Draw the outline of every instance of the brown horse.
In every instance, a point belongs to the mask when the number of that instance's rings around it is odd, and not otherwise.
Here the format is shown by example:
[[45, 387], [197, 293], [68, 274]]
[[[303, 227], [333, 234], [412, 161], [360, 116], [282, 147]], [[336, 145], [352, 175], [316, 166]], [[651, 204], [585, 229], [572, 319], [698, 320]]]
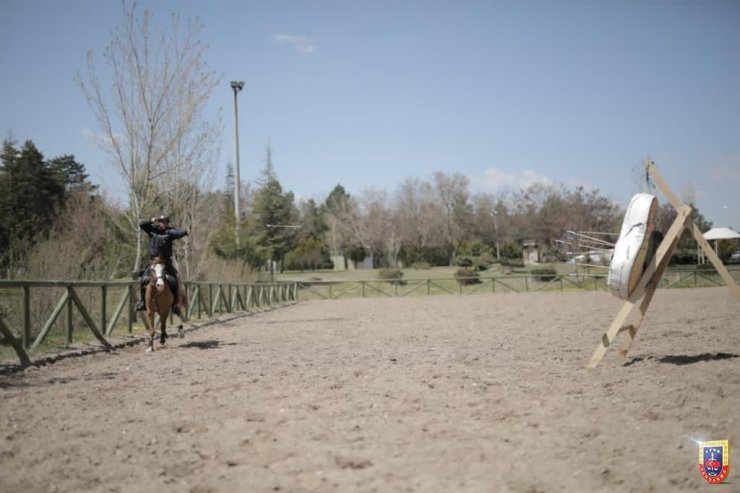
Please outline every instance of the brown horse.
[[[174, 301], [174, 296], [171, 288], [166, 278], [165, 267], [165, 261], [159, 257], [153, 257], [151, 263], [151, 276], [145, 292], [146, 316], [149, 335], [149, 345], [146, 351], [150, 352], [154, 350], [154, 343], [155, 327], [154, 322], [155, 314], [159, 316], [160, 339], [160, 344], [164, 345], [167, 337], [166, 328], [167, 321]], [[182, 338], [182, 323], [178, 327], [178, 333]]]

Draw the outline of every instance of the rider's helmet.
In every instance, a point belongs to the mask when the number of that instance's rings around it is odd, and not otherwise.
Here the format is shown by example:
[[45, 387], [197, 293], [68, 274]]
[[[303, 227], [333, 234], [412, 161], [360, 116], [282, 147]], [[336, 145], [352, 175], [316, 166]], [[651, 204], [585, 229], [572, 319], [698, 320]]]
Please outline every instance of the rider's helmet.
[[168, 216], [164, 214], [160, 214], [160, 215], [156, 217], [156, 222], [162, 222], [169, 223], [170, 219], [169, 216]]

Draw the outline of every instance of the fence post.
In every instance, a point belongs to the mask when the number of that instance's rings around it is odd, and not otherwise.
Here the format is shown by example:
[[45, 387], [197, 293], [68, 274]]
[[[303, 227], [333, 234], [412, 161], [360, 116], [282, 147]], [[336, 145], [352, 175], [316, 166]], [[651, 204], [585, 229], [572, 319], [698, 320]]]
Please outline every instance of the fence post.
[[73, 344], [73, 307], [72, 298], [73, 290], [72, 286], [68, 286], [67, 289], [69, 295], [67, 303], [66, 320], [67, 344]]
[[102, 331], [104, 332], [107, 326], [107, 286], [102, 284], [101, 289], [101, 324], [100, 326]]
[[526, 277], [524, 278], [525, 284], [525, 292], [528, 292], [529, 288], [528, 277]]
[[24, 286], [22, 300], [23, 305], [22, 310], [22, 344], [25, 349], [29, 349], [31, 342], [31, 327], [30, 304], [30, 286]]
[[131, 334], [133, 333], [133, 325], [134, 307], [133, 303], [134, 289], [134, 283], [130, 283], [128, 287], [128, 305], [129, 309], [128, 320], [128, 333]]

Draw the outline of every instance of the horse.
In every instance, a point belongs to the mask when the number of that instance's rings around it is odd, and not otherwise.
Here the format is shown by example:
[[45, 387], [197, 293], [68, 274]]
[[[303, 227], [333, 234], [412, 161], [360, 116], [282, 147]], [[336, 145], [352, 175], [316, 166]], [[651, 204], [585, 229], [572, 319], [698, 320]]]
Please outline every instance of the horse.
[[[167, 338], [166, 328], [167, 320], [175, 298], [169, 283], [166, 278], [165, 266], [166, 266], [164, 259], [160, 257], [153, 257], [151, 263], [151, 276], [145, 292], [146, 319], [148, 327], [149, 341], [147, 352], [154, 352], [154, 341], [155, 329], [154, 322], [155, 314], [159, 316], [160, 339], [160, 344], [164, 345]], [[178, 325], [178, 333], [181, 338], [183, 337], [182, 324]]]

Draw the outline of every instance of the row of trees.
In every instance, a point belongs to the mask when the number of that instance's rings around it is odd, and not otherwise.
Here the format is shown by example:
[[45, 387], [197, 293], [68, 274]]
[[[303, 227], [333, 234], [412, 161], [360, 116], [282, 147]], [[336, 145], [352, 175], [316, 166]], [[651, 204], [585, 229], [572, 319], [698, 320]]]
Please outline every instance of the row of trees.
[[334, 190], [325, 204], [326, 218], [330, 233], [328, 243], [333, 251], [356, 251], [359, 247], [372, 257], [374, 265], [393, 265], [400, 261], [406, 265], [420, 262], [436, 265], [452, 264], [459, 255], [475, 255], [483, 251], [506, 257], [520, 257], [522, 240], [531, 239], [546, 247], [555, 246], [555, 239], [562, 239], [568, 229], [579, 230], [611, 231], [618, 227], [619, 207], [596, 191], [587, 191], [582, 188], [570, 190], [560, 186], [534, 185], [526, 189], [498, 196], [484, 193], [471, 194], [469, 180], [459, 173], [447, 174], [438, 171], [429, 182], [418, 178], [408, 178], [391, 194], [384, 191], [367, 191], [356, 197], [349, 197], [340, 187]]
[[[367, 190], [354, 197], [338, 184], [323, 201], [309, 200], [297, 203], [292, 192], [285, 191], [279, 181], [269, 147], [261, 180], [253, 186], [244, 186], [239, 242], [233, 212], [233, 179], [230, 174], [223, 190], [205, 190], [196, 183], [181, 183], [160, 196], [170, 199], [155, 201], [141, 216], [148, 217], [167, 210], [179, 225], [190, 230], [192, 234], [177, 245], [176, 256], [188, 279], [246, 277], [251, 272], [275, 268], [297, 270], [331, 268], [335, 262], [357, 262], [370, 258], [374, 267], [393, 267], [404, 264], [452, 265], [461, 256], [515, 258], [520, 258], [522, 240], [536, 240], [549, 260], [562, 260], [563, 251], [558, 241], [570, 230], [618, 232], [623, 210], [596, 190], [539, 185], [497, 196], [485, 193], [472, 194], [468, 180], [461, 174], [436, 173], [430, 180], [409, 177], [393, 191]], [[127, 276], [145, 257], [127, 228], [133, 212], [110, 204], [89, 180], [84, 166], [72, 154], [47, 160], [30, 140], [20, 147], [6, 139], [0, 159], [0, 265], [6, 276], [85, 278], [107, 278]], [[687, 236], [679, 243], [679, 261], [694, 262], [697, 245]], [[664, 206], [658, 216], [658, 229], [666, 229], [676, 213]], [[702, 231], [712, 226], [699, 212], [694, 216]], [[200, 210], [194, 211], [189, 201], [196, 200]]]

